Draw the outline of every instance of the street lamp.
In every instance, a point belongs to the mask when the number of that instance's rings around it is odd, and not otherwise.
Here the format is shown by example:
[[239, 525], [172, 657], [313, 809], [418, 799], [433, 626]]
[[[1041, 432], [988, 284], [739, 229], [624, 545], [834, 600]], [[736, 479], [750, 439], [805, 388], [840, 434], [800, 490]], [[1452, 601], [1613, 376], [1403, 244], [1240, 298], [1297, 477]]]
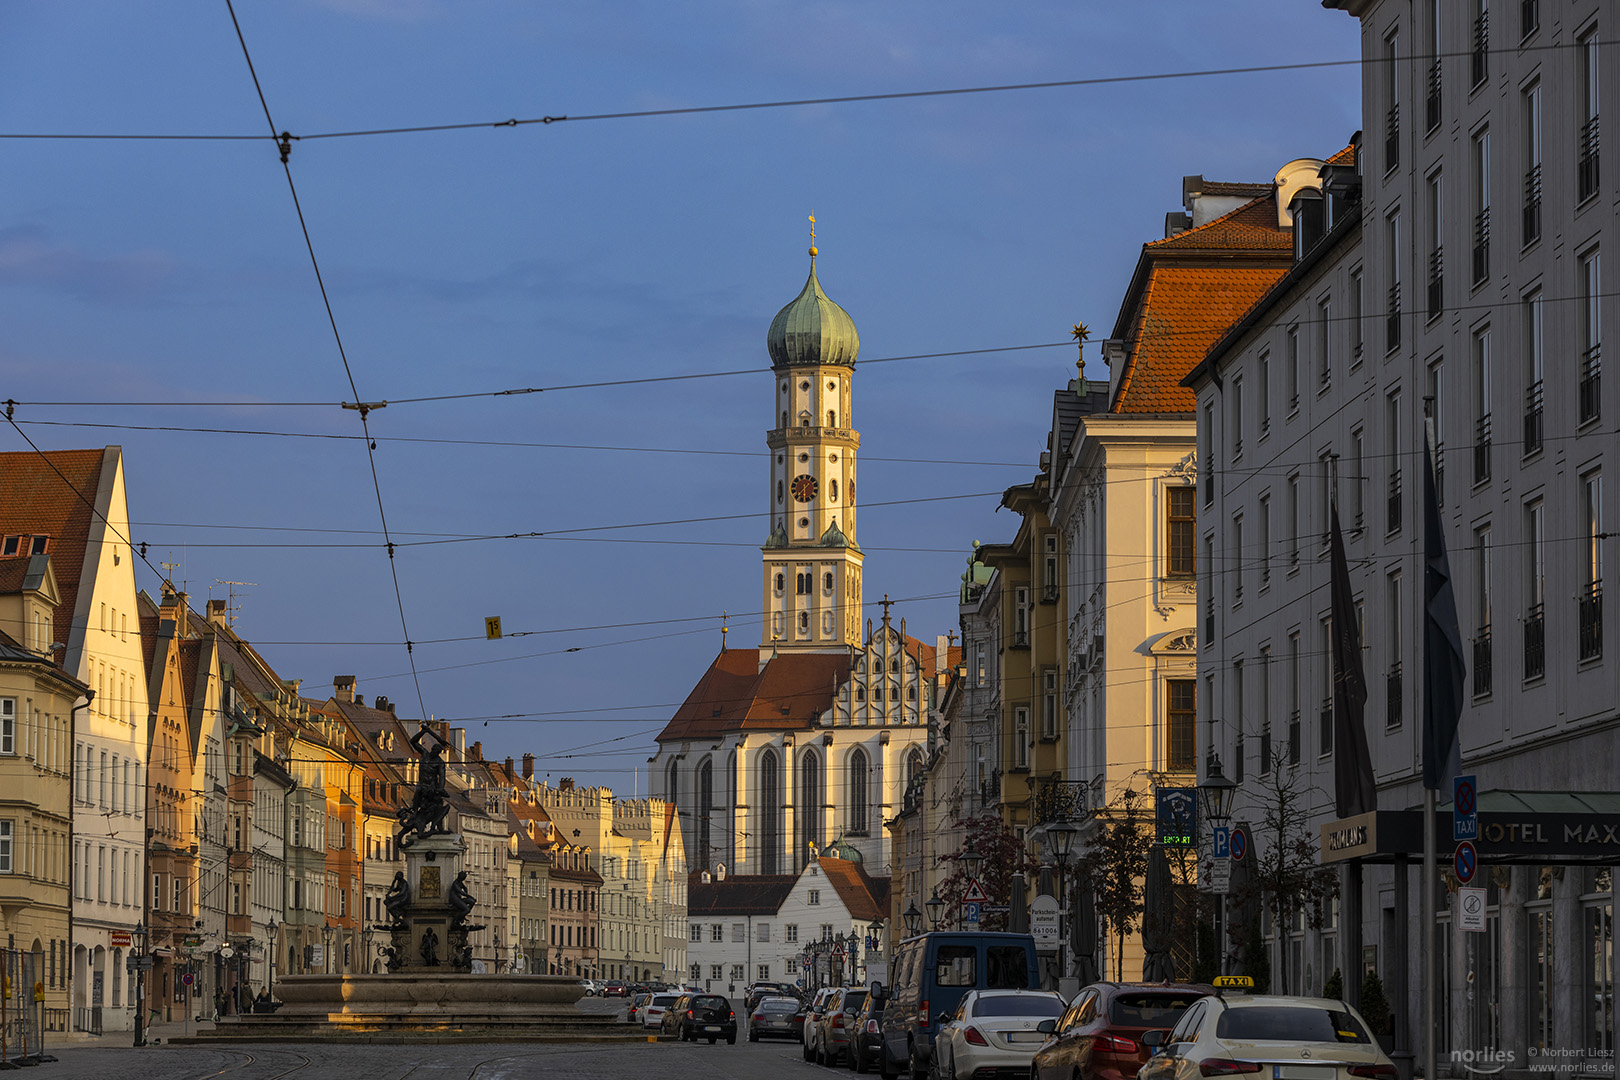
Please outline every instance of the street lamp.
[[1226, 825], [1230, 820], [1232, 807], [1238, 784], [1225, 776], [1220, 759], [1212, 746], [1206, 758], [1205, 777], [1197, 786], [1205, 818], [1213, 826]]
[[331, 941], [334, 927], [328, 921], [322, 928], [324, 973], [331, 973], [332, 968]]
[[266, 995], [268, 999], [273, 999], [273, 990], [277, 944], [277, 936], [278, 924], [272, 916], [267, 925], [267, 958], [268, 962]]
[[965, 849], [959, 854], [958, 858], [962, 865], [967, 876], [971, 880], [977, 879], [984, 863], [984, 856], [978, 853], [970, 841]]
[[137, 957], [136, 974], [136, 1003], [134, 1033], [134, 1047], [146, 1045], [143, 1033], [143, 1023], [145, 1011], [144, 998], [145, 969], [144, 964], [147, 956], [148, 930], [143, 921], [138, 921], [133, 933], [135, 952]]
[[902, 919], [905, 932], [908, 938], [917, 936], [921, 932], [922, 913], [918, 910], [915, 899], [902, 915]]
[[932, 930], [938, 930], [946, 903], [935, 893], [925, 905], [927, 909]]
[[1057, 887], [1060, 915], [1059, 919], [1058, 978], [1063, 978], [1066, 968], [1066, 936], [1062, 931], [1062, 913], [1066, 900], [1066, 864], [1072, 851], [1078, 828], [1070, 822], [1060, 821], [1046, 827], [1046, 839], [1057, 862]]

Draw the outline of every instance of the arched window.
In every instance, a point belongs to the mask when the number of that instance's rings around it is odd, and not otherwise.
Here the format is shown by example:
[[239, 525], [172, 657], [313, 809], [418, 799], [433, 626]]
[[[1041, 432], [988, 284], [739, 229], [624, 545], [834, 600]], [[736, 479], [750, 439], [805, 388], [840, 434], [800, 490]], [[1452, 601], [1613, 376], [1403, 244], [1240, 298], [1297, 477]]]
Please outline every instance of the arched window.
[[[738, 774], [737, 753], [733, 750], [728, 756], [726, 767], [726, 807], [735, 807], [738, 801]], [[723, 853], [728, 864], [735, 864], [735, 849], [736, 833], [735, 828], [730, 826], [731, 817], [722, 819], [729, 824], [723, 842]]]
[[775, 573], [774, 584], [775, 593], [780, 596], [783, 593], [785, 585], [785, 576], [782, 572]]
[[678, 782], [679, 778], [679, 765], [678, 761], [671, 760], [667, 768], [666, 791], [666, 801], [678, 808], [679, 800]]
[[898, 658], [891, 658], [889, 669], [892, 673], [897, 673], [899, 670], [899, 662]]
[[713, 806], [713, 777], [712, 758], [705, 758], [699, 768], [697, 782], [696, 823], [696, 854], [699, 868], [707, 870], [710, 866], [711, 831], [710, 818]]
[[923, 768], [923, 756], [919, 749], [913, 748], [907, 757], [906, 778], [908, 787], [915, 778], [921, 775]]
[[830, 501], [836, 502], [838, 498], [838, 483], [837, 479], [831, 479], [829, 487], [829, 497]]
[[827, 427], [836, 427], [836, 412], [833, 410], [829, 410], [827, 416]]
[[869, 832], [869, 763], [864, 749], [856, 748], [848, 759], [848, 784], [849, 828], [851, 833], [865, 835]]
[[820, 757], [813, 751], [807, 751], [802, 759], [800, 783], [797, 804], [800, 808], [800, 850], [808, 858], [809, 845], [814, 844], [819, 848], [822, 842], [822, 809], [825, 803]]
[[783, 481], [779, 479], [776, 488], [776, 499], [779, 504], [783, 501], [785, 489]]
[[796, 577], [796, 593], [799, 595], [807, 595], [811, 593], [811, 575], [808, 573], [798, 573]]
[[864, 687], [858, 686], [856, 689], [856, 700], [863, 703], [866, 699], [866, 692]]
[[779, 762], [774, 750], [767, 749], [761, 754], [759, 766], [759, 830], [760, 874], [775, 874], [779, 872], [779, 860], [781, 852], [781, 819], [782, 793]]
[[809, 629], [809, 623], [810, 617], [808, 612], [799, 612], [799, 629], [807, 633]]
[[834, 577], [833, 573], [829, 571], [824, 574], [824, 590], [830, 593], [834, 588]]

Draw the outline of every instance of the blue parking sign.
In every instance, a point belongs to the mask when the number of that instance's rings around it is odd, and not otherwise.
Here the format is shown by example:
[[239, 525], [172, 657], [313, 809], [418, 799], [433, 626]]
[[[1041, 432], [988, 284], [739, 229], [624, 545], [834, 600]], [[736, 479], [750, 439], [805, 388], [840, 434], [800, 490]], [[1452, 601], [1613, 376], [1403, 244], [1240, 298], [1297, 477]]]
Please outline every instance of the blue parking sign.
[[981, 905], [976, 902], [967, 902], [962, 905], [963, 915], [963, 923], [976, 924], [981, 921]]
[[1213, 826], [1212, 831], [1212, 854], [1214, 858], [1221, 859], [1229, 858], [1230, 852], [1230, 826]]

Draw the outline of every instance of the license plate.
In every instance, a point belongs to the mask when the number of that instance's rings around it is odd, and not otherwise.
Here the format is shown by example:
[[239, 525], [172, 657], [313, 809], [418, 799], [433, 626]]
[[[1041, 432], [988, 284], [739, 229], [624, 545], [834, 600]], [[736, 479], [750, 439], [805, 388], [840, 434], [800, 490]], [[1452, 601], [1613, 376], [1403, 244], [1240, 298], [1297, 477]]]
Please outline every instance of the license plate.
[[1334, 1080], [1338, 1071], [1331, 1066], [1309, 1065], [1289, 1065], [1279, 1064], [1273, 1066], [1273, 1080]]
[[1010, 1042], [1028, 1042], [1045, 1041], [1045, 1036], [1041, 1033], [1037, 1031], [1013, 1031], [1005, 1034], [1005, 1038]]
[[722, 1028], [718, 1025], [708, 1025], [704, 1028], [706, 1032], [719, 1032]]

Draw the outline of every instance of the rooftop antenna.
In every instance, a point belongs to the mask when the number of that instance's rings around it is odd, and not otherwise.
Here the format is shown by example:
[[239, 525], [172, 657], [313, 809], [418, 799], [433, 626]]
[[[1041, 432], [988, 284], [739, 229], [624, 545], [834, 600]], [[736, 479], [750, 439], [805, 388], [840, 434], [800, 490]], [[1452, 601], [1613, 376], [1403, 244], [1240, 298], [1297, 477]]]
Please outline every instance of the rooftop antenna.
[[165, 583], [172, 587], [173, 583], [173, 572], [181, 564], [165, 561], [158, 564], [164, 569]]
[[[239, 606], [238, 601], [239, 594], [235, 592], [236, 587], [246, 587], [255, 586], [259, 583], [216, 579], [215, 584], [228, 586], [228, 596], [226, 609], [227, 615], [227, 625], [233, 627], [238, 617]], [[244, 593], [239, 596], [252, 595]]]

